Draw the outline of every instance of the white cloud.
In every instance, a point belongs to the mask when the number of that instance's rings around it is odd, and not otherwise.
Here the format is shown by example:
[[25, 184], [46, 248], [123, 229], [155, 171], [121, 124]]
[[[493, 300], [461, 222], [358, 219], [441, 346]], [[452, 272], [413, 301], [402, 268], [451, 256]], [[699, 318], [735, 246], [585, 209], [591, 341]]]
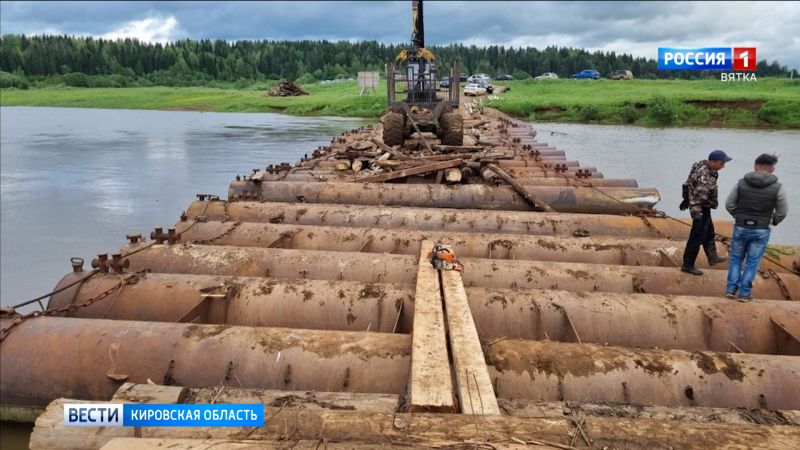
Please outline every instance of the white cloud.
[[130, 38], [134, 38], [144, 42], [157, 42], [164, 43], [177, 40], [179, 32], [179, 24], [177, 19], [173, 16], [169, 16], [164, 18], [158, 17], [152, 17], [141, 20], [136, 20], [128, 22], [119, 28], [110, 32], [101, 35], [102, 38], [112, 40]]

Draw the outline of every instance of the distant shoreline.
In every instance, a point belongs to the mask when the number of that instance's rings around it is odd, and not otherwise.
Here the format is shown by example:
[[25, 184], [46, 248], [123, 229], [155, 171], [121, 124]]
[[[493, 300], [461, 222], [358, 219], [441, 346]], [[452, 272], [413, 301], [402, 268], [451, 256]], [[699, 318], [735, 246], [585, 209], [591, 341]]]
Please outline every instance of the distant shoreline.
[[[485, 104], [518, 118], [528, 121], [671, 127], [754, 129], [800, 129], [800, 80], [776, 79], [762, 79], [756, 82], [723, 82], [715, 80], [689, 81], [651, 80], [618, 81], [604, 80], [528, 80], [495, 83], [511, 88], [507, 93], [478, 98]], [[379, 94], [360, 95], [355, 81], [329, 84], [315, 83], [303, 86], [311, 95], [292, 97], [268, 97], [263, 89], [226, 89], [202, 87], [71, 88], [67, 87], [54, 87], [39, 89], [0, 89], [0, 106], [36, 106], [177, 111], [236, 112], [273, 112], [301, 116], [328, 116], [378, 118], [385, 109], [385, 87], [376, 89]]]

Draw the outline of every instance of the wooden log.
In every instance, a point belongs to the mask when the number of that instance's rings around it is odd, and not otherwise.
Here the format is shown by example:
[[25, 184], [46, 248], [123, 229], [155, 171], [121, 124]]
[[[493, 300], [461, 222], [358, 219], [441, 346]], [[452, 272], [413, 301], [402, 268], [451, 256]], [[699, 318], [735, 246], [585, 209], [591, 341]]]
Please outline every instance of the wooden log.
[[549, 212], [557, 212], [549, 204], [525, 188], [499, 167], [494, 164], [488, 164], [487, 168], [498, 175], [510, 185], [533, 206], [534, 210]]
[[484, 415], [501, 414], [485, 361], [480, 341], [470, 309], [460, 273], [453, 270], [440, 272], [443, 287], [450, 345], [461, 413], [467, 414], [477, 414]]
[[390, 180], [408, 177], [409, 176], [422, 174], [439, 170], [458, 166], [462, 164], [462, 160], [456, 159], [457, 160], [452, 160], [433, 163], [395, 171], [390, 173], [381, 174], [360, 179], [357, 181], [364, 183], [378, 183]]
[[[269, 409], [265, 411], [269, 420], [264, 427], [255, 428], [231, 427], [201, 428], [177, 427], [139, 428], [141, 438], [249, 439], [269, 442], [280, 439], [350, 442], [369, 442], [403, 444], [410, 446], [437, 444], [441, 446], [480, 442], [503, 445], [523, 442], [551, 442], [562, 448], [570, 442], [569, 434], [575, 430], [574, 422], [568, 418], [533, 418], [452, 414], [414, 413], [378, 413], [338, 410], [307, 410], [295, 408]], [[626, 449], [697, 448], [701, 449], [754, 448], [777, 450], [795, 450], [800, 439], [800, 427], [680, 422], [680, 427], [673, 421], [600, 417], [588, 417], [581, 427], [592, 440], [594, 449], [606, 447]], [[63, 404], [77, 401], [60, 398], [50, 404], [44, 414], [38, 418], [31, 439], [31, 449], [98, 449], [115, 437], [133, 437], [136, 429], [121, 427], [64, 427]]]
[[261, 389], [246, 389], [235, 387], [222, 386], [211, 388], [191, 389], [179, 386], [167, 386], [146, 384], [124, 383], [112, 397], [112, 402], [145, 403], [161, 403], [165, 404], [180, 403], [230, 403], [234, 404], [257, 403], [270, 407], [296, 407], [316, 409], [340, 409], [391, 413], [397, 410], [401, 397], [395, 394], [331, 392], [317, 391], [292, 391]]
[[425, 240], [421, 244], [416, 284], [414, 317], [414, 330], [412, 336], [411, 374], [410, 381], [410, 412], [425, 411], [452, 412], [456, 410], [453, 400], [453, 392], [446, 340], [444, 315], [442, 309], [440, 282], [437, 271], [433, 268], [426, 253], [434, 246], [433, 241]]
[[456, 168], [452, 168], [444, 170], [444, 177], [446, 181], [450, 184], [456, 184], [461, 182], [462, 178], [462, 173], [460, 169]]
[[[119, 437], [111, 439], [101, 450], [162, 450], [166, 449], [175, 450], [204, 449], [223, 450], [256, 450], [267, 449], [284, 450], [288, 449], [297, 450], [318, 450], [322, 449], [341, 450], [378, 450], [386, 448], [396, 448], [409, 449], [408, 444], [375, 443], [351, 441], [343, 442], [328, 442], [324, 440], [301, 440], [278, 438], [271, 441], [258, 440], [218, 439], [148, 438]], [[514, 445], [492, 446], [499, 449], [552, 450], [551, 446], [534, 446], [515, 444]], [[416, 444], [415, 448], [432, 449], [441, 449], [440, 445], [426, 445]]]
[[800, 426], [800, 411], [792, 410], [773, 411], [762, 409], [737, 409], [704, 407], [652, 406], [611, 402], [603, 403], [575, 402], [548, 402], [520, 399], [507, 399], [499, 398], [498, 403], [505, 414], [518, 417], [547, 418], [580, 417], [584, 416], [599, 417], [622, 417], [632, 419], [650, 419], [670, 421], [721, 423], [734, 424], [778, 425]]
[[371, 142], [377, 145], [382, 150], [389, 153], [393, 156], [398, 159], [405, 160], [412, 159], [412, 158], [396, 150], [375, 138], [371, 138]]

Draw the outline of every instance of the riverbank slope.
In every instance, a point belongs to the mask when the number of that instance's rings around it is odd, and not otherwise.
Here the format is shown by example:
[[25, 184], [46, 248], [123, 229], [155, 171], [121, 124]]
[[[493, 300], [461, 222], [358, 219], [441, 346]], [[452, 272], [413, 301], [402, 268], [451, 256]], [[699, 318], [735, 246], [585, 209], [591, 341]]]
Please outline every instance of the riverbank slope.
[[[800, 129], [800, 80], [762, 78], [755, 82], [723, 82], [715, 80], [642, 80], [622, 81], [600, 80], [530, 80], [495, 83], [510, 88], [506, 93], [482, 97], [485, 103], [524, 120], [539, 121], [650, 126]], [[302, 86], [311, 95], [294, 97], [267, 97], [259, 85], [248, 89], [226, 89], [199, 87], [80, 88], [61, 87], [23, 90], [5, 89], [0, 92], [0, 104], [4, 106], [38, 106], [236, 112], [281, 112], [294, 115], [324, 115], [354, 117], [379, 117], [385, 108], [385, 87], [379, 87], [376, 93], [360, 96], [356, 81], [344, 81], [336, 83], [315, 83]]]

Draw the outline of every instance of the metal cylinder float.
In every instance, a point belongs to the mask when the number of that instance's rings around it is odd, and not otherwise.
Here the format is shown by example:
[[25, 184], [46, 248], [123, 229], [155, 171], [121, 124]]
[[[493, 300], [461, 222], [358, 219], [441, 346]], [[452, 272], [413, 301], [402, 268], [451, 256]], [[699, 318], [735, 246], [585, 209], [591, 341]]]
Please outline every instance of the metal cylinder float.
[[547, 401], [615, 402], [670, 406], [704, 406], [734, 408], [800, 409], [800, 358], [789, 356], [704, 352], [689, 352], [678, 350], [654, 350], [582, 344], [513, 340], [502, 340], [488, 346], [485, 351], [487, 363], [498, 397]]
[[[573, 262], [604, 264], [637, 265], [674, 267], [680, 264], [684, 243], [672, 240], [642, 239], [629, 239], [609, 237], [587, 237], [581, 238], [554, 236], [533, 236], [492, 233], [471, 233], [425, 230], [318, 226], [310, 225], [304, 226], [281, 224], [246, 222], [239, 223], [216, 221], [201, 222], [195, 221], [177, 222], [175, 227], [183, 242], [205, 242], [217, 245], [377, 253], [388, 253], [418, 255], [418, 245], [424, 240], [444, 242], [453, 247], [460, 257]], [[696, 264], [701, 267], [708, 267], [707, 259], [700, 257]], [[724, 247], [720, 246], [720, 255], [726, 254]], [[780, 267], [771, 265], [778, 271], [786, 271]], [[770, 263], [765, 260], [765, 267]]]
[[[719, 298], [577, 292], [522, 289], [492, 289], [476, 287], [465, 289], [478, 333], [487, 341], [500, 337], [692, 350], [737, 351], [752, 353], [800, 355], [800, 303], [779, 301], [760, 301], [743, 304]], [[361, 283], [344, 281], [297, 280], [149, 273], [102, 301], [66, 313], [68, 317], [199, 323], [359, 331], [411, 333], [414, 309], [414, 289], [412, 284]], [[119, 279], [116, 275], [96, 275], [82, 284], [52, 295], [48, 308], [61, 308], [70, 304], [80, 304], [115, 286]], [[57, 289], [72, 282], [80, 274], [70, 273], [61, 280]]]
[[666, 296], [650, 294], [635, 295], [605, 292], [579, 292], [527, 289], [492, 289], [475, 287], [466, 289], [467, 296], [478, 333], [487, 342], [497, 338], [591, 343], [635, 347], [792, 355], [800, 357], [800, 303], [794, 302], [766, 300], [742, 304], [723, 298], [688, 296]]
[[[0, 403], [4, 405], [45, 405], [57, 398], [108, 400], [123, 382], [169, 384], [198, 388], [225, 385], [249, 388], [387, 393], [401, 394], [405, 391], [410, 362], [410, 336], [399, 334], [309, 330], [152, 322], [139, 322], [49, 317], [39, 317], [21, 322], [0, 344]], [[6, 328], [11, 320], [3, 319], [0, 326]]]
[[[683, 240], [688, 238], [691, 222], [690, 218], [682, 221], [663, 218], [648, 218], [644, 220], [638, 217], [607, 215], [473, 210], [441, 210], [426, 208], [407, 208], [384, 206], [303, 204], [275, 202], [248, 202], [194, 201], [187, 209], [187, 218], [202, 217], [206, 219], [251, 222], [374, 228], [394, 228], [449, 231], [454, 232], [479, 232], [539, 235], [572, 235], [576, 233], [592, 236], [621, 236]], [[714, 224], [718, 233], [730, 235], [733, 222], [716, 220]]]
[[[154, 245], [129, 256], [131, 271], [146, 270], [161, 272], [213, 275], [250, 276], [394, 283], [413, 283], [417, 272], [417, 257], [403, 255], [280, 249], [275, 248], [238, 247], [180, 244], [171, 246]], [[723, 296], [727, 271], [708, 269], [702, 277], [685, 274], [674, 268], [627, 266], [555, 262], [461, 258], [465, 268], [463, 279], [465, 286], [529, 288], [635, 293]], [[765, 299], [785, 299], [783, 288], [774, 280], [757, 278], [754, 284], [754, 296]], [[789, 293], [800, 293], [800, 277], [783, 277], [783, 282]], [[129, 254], [144, 244], [126, 246], [124, 253]], [[414, 246], [409, 242], [400, 244]]]
[[[300, 202], [334, 204], [350, 204], [450, 208], [473, 208], [497, 210], [530, 210], [531, 206], [523, 197], [511, 188], [506, 186], [490, 187], [483, 185], [459, 185], [457, 189], [442, 185], [350, 183], [318, 183], [284, 182], [254, 183], [249, 181], [232, 181], [229, 192], [229, 198], [234, 200], [249, 199], [278, 202]], [[606, 214], [631, 213], [651, 208], [660, 200], [657, 189], [633, 188], [603, 188], [538, 186], [527, 189], [560, 212], [578, 212]]]
[[[231, 277], [198, 275], [148, 273], [142, 275], [135, 284], [127, 285], [102, 301], [65, 313], [69, 317], [123, 320], [199, 323], [336, 330], [410, 333], [413, 319], [414, 303], [414, 292], [411, 285], [321, 280], [282, 280], [266, 278]], [[72, 304], [80, 304], [117, 285], [120, 278], [116, 275], [102, 275], [98, 274], [82, 283], [52, 295], [47, 308], [59, 308]], [[74, 281], [84, 273], [69, 273], [58, 283], [56, 291]]]

